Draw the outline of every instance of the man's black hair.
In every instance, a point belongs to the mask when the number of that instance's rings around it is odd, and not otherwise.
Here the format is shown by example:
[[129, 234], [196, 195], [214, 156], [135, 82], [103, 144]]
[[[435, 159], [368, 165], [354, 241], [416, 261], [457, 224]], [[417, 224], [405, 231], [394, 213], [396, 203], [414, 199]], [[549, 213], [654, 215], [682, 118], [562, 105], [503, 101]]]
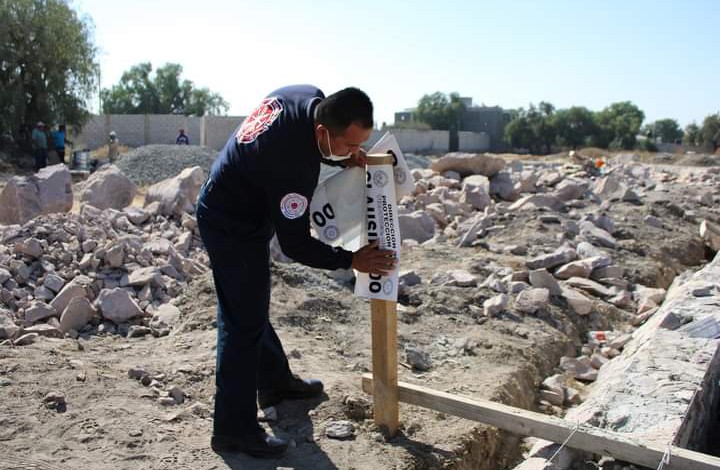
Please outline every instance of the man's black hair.
[[352, 87], [348, 87], [328, 96], [317, 105], [316, 112], [316, 118], [317, 122], [327, 127], [331, 132], [336, 133], [342, 132], [353, 123], [356, 123], [362, 127], [368, 129], [373, 127], [373, 106], [371, 100], [364, 92], [357, 88]]

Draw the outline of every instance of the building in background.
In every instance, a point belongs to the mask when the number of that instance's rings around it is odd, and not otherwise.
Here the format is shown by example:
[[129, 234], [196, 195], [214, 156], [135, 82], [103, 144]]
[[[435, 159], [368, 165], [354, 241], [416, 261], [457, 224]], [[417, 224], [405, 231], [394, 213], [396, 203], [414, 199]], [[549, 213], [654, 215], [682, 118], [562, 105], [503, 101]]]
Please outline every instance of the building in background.
[[[505, 126], [511, 119], [510, 113], [499, 106], [483, 106], [473, 105], [473, 101], [471, 97], [461, 97], [460, 99], [465, 106], [465, 112], [462, 117], [461, 122], [460, 131], [486, 133], [489, 137], [491, 151], [502, 151], [506, 150], [507, 146], [503, 139]], [[395, 120], [394, 125], [397, 127], [411, 127], [414, 120], [414, 108], [395, 113]]]

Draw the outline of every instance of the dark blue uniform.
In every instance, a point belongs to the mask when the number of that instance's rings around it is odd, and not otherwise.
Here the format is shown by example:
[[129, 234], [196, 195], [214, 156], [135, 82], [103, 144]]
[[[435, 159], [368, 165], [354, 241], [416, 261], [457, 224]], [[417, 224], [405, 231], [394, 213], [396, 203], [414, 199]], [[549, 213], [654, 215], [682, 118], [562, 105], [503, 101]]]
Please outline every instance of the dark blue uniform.
[[218, 300], [218, 334], [214, 431], [216, 435], [240, 435], [258, 431], [256, 397], [257, 390], [271, 389], [291, 376], [285, 352], [268, 318], [270, 283], [268, 242], [276, 232], [284, 253], [296, 261], [313, 267], [327, 269], [350, 268], [352, 261], [352, 252], [324, 244], [310, 236], [309, 204], [318, 181], [321, 157], [314, 135], [314, 109], [325, 95], [313, 86], [291, 86], [272, 92], [233, 134], [215, 162], [199, 197], [197, 215], [201, 235], [211, 261]]

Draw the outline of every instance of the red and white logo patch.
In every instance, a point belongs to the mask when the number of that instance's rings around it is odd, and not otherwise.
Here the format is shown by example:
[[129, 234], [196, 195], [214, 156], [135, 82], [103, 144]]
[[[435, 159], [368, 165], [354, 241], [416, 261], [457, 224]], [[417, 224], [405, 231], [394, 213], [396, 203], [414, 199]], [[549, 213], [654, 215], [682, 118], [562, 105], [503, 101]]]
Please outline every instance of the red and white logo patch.
[[283, 108], [278, 99], [274, 97], [270, 97], [263, 100], [260, 104], [245, 120], [236, 134], [236, 142], [239, 144], [248, 144], [253, 142], [264, 132], [271, 126], [283, 110]]
[[283, 215], [289, 219], [295, 219], [300, 217], [304, 214], [308, 204], [307, 198], [297, 193], [289, 193], [283, 197], [280, 203], [280, 208]]

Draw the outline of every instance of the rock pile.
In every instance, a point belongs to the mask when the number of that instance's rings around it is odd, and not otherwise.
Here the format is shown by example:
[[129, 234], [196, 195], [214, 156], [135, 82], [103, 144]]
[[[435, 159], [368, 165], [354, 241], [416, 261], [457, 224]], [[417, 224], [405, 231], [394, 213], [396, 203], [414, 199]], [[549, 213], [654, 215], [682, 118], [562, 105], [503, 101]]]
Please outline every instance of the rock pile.
[[187, 168], [200, 167], [207, 174], [217, 155], [217, 151], [206, 147], [190, 145], [186, 146], [170, 145], [147, 145], [133, 150], [123, 155], [116, 163], [122, 172], [134, 183], [141, 186], [156, 183], [174, 177]]
[[[40, 216], [22, 225], [0, 226], [0, 339], [11, 339], [17, 345], [29, 343], [39, 336], [58, 337], [97, 333], [119, 333], [130, 337], [167, 334], [179, 312], [170, 302], [183, 291], [191, 277], [204, 273], [208, 266], [207, 256], [202, 249], [192, 205], [183, 204], [164, 207], [165, 199], [186, 202], [195, 198], [203, 178], [201, 169], [193, 168], [164, 183], [163, 196], [143, 207], [127, 207], [121, 210], [108, 207], [103, 210], [88, 204], [83, 205], [79, 214], [63, 213]], [[96, 184], [86, 186], [85, 192], [91, 200], [97, 200], [92, 194], [103, 189], [102, 180], [122, 181], [122, 173], [112, 168], [97, 173]]]

